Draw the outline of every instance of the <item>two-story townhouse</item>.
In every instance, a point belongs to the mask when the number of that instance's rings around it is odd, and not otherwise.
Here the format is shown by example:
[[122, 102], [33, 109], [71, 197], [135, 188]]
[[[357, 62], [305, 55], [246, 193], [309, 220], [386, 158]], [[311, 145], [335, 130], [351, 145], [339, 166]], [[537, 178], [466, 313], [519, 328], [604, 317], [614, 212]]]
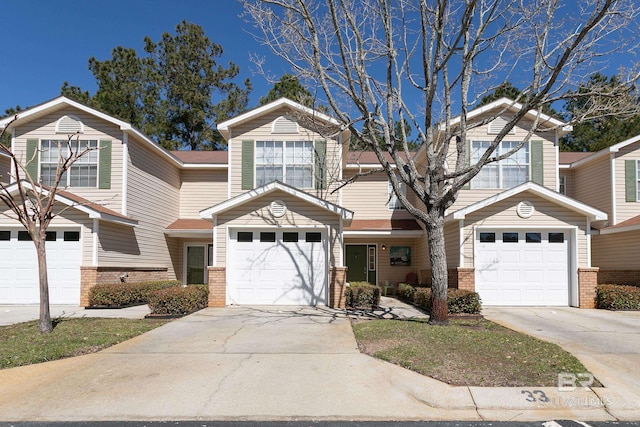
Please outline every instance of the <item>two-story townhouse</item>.
[[[597, 269], [593, 268], [591, 260], [591, 234], [592, 224], [606, 219], [606, 213], [589, 205], [559, 193], [558, 152], [558, 139], [571, 129], [558, 120], [535, 111], [530, 111], [504, 139], [496, 154], [508, 152], [527, 137], [537, 116], [539, 124], [523, 147], [508, 159], [485, 166], [471, 182], [461, 190], [455, 203], [446, 213], [445, 224], [446, 248], [450, 286], [478, 291], [485, 305], [545, 305], [593, 307]], [[466, 134], [471, 162], [476, 161], [511, 117], [521, 106], [505, 97], [471, 111], [467, 119], [479, 123], [491, 119], [486, 125], [476, 127]], [[457, 156], [455, 144], [451, 144], [448, 158], [449, 168], [454, 169]], [[426, 270], [421, 277], [428, 277], [430, 272]], [[459, 119], [455, 119], [451, 125], [456, 126]]]
[[640, 136], [636, 136], [596, 152], [570, 152], [560, 153], [560, 174], [563, 185], [561, 189], [566, 194], [600, 209], [608, 213], [608, 221], [596, 224], [592, 240], [592, 261], [594, 266], [599, 268], [598, 275], [598, 283], [612, 283], [640, 285], [640, 248], [638, 244], [640, 240], [640, 208], [638, 203], [640, 199]]
[[[99, 148], [68, 174], [66, 190], [57, 196], [59, 205], [69, 207], [51, 223], [50, 261], [52, 302], [86, 304], [88, 291], [94, 284], [155, 277], [177, 278], [187, 283], [209, 283], [211, 307], [232, 304], [344, 304], [344, 285], [349, 281], [365, 280], [382, 285], [404, 281], [409, 273], [419, 274], [422, 283], [430, 280], [427, 240], [423, 230], [395, 199], [384, 172], [364, 176], [343, 187], [339, 183], [356, 173], [378, 167], [373, 153], [348, 151], [350, 134], [331, 117], [283, 98], [217, 125], [228, 143], [228, 152], [167, 152], [127, 123], [62, 97], [25, 111], [11, 126], [12, 148], [22, 159], [35, 159], [28, 166], [30, 174], [46, 185], [57, 141], [76, 131], [81, 145]], [[563, 131], [561, 122], [542, 116], [556, 131], [536, 132], [530, 142], [510, 159], [487, 167], [462, 191], [455, 205], [447, 213], [445, 229], [450, 285], [479, 291], [485, 304], [590, 306], [596, 269], [590, 268], [591, 223], [606, 220], [606, 213], [557, 192], [560, 186], [557, 143]], [[0, 250], [10, 262], [0, 265], [0, 304], [37, 302], [35, 254], [17, 221], [0, 216]], [[494, 136], [518, 105], [503, 99], [469, 113], [472, 119], [500, 111], [501, 116], [470, 134], [470, 152], [475, 153]], [[534, 111], [503, 143], [503, 151], [524, 138]], [[424, 153], [412, 154], [419, 163]]]

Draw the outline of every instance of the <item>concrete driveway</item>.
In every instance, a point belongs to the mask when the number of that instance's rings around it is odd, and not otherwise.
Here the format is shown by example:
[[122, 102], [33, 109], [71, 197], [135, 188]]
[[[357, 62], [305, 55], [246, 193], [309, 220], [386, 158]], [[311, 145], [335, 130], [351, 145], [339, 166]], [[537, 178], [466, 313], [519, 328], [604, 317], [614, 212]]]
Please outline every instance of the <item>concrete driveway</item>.
[[0, 371], [0, 420], [160, 420], [219, 419], [364, 419], [480, 419], [468, 388], [450, 386], [359, 353], [349, 322], [344, 313], [326, 308], [296, 307], [228, 307], [219, 309], [206, 309], [96, 354], [25, 367]]
[[640, 312], [632, 311], [589, 310], [565, 307], [550, 308], [546, 307], [522, 308], [489, 307], [483, 309], [483, 315], [488, 319], [510, 328], [557, 344], [577, 357], [606, 388], [601, 392], [611, 401], [609, 407], [623, 409], [640, 408]]

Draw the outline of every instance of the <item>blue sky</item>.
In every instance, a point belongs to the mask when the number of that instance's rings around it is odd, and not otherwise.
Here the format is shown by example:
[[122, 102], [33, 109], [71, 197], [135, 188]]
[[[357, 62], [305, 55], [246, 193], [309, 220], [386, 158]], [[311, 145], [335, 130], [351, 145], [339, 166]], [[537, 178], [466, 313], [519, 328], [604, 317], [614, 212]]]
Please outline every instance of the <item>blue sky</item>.
[[[195, 23], [203, 27], [208, 37], [225, 49], [219, 63], [226, 64], [231, 61], [240, 66], [239, 84], [248, 76], [254, 85], [249, 107], [255, 106], [260, 98], [273, 86], [255, 72], [255, 66], [250, 62], [249, 54], [264, 51], [248, 32], [248, 26], [239, 16], [243, 8], [234, 0], [105, 0], [6, 0], [1, 2], [3, 19], [0, 28], [0, 116], [4, 115], [5, 109], [19, 105], [23, 107], [32, 106], [58, 96], [63, 82], [67, 81], [93, 93], [96, 89], [95, 80], [87, 66], [89, 57], [93, 56], [100, 60], [111, 58], [111, 50], [117, 46], [132, 47], [142, 54], [144, 36], [158, 42], [163, 31], [173, 33], [177, 24], [183, 20]], [[288, 70], [281, 62], [271, 56], [268, 67], [273, 74], [279, 76]]]

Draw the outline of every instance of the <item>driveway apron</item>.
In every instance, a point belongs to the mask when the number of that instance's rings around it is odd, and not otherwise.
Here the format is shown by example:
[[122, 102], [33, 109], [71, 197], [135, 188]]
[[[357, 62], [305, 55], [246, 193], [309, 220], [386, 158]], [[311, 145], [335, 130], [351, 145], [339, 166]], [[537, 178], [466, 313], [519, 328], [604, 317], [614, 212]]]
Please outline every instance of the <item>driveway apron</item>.
[[0, 371], [0, 420], [132, 420], [213, 419], [452, 419], [471, 420], [480, 418], [468, 388], [450, 386], [359, 353], [349, 322], [344, 313], [326, 308], [298, 307], [228, 307], [217, 309], [207, 309], [175, 321], [128, 341], [95, 354], [37, 365]]
[[564, 307], [551, 308], [547, 307], [519, 308], [491, 307], [482, 309], [486, 318], [508, 327], [557, 344], [577, 357], [594, 376], [603, 384], [604, 388], [595, 390], [604, 401], [612, 413], [640, 408], [640, 311], [619, 311], [593, 310]]

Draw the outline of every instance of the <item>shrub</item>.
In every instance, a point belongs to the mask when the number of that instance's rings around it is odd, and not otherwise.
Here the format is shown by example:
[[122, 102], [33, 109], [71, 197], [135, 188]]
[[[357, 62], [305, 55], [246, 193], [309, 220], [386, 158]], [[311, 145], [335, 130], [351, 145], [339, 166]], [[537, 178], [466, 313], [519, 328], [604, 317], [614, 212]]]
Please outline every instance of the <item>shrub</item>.
[[346, 305], [349, 307], [372, 308], [380, 304], [380, 288], [367, 282], [351, 282], [345, 293], [346, 297]]
[[148, 303], [151, 293], [161, 289], [181, 286], [181, 282], [176, 280], [165, 280], [161, 281], [151, 281], [135, 283], [101, 284], [97, 285], [90, 289], [89, 296], [89, 306], [98, 306], [121, 307], [139, 304], [144, 304]]
[[[462, 313], [469, 314], [478, 314], [481, 310], [481, 301], [479, 296], [477, 293], [459, 289], [447, 289], [448, 309], [449, 314], [458, 314]], [[431, 308], [431, 288], [419, 288], [415, 290], [414, 297], [414, 303], [419, 306], [430, 312]]]
[[640, 310], [640, 287], [625, 285], [602, 284], [597, 286], [596, 295], [596, 307], [600, 309], [619, 310]]
[[414, 293], [416, 292], [416, 288], [408, 284], [402, 283], [401, 282], [398, 286], [398, 296], [402, 299], [406, 301], [413, 302], [414, 300]]
[[197, 311], [206, 307], [208, 303], [208, 285], [190, 285], [185, 287], [173, 287], [155, 291], [149, 298], [149, 306], [153, 314], [166, 315], [185, 315]]

